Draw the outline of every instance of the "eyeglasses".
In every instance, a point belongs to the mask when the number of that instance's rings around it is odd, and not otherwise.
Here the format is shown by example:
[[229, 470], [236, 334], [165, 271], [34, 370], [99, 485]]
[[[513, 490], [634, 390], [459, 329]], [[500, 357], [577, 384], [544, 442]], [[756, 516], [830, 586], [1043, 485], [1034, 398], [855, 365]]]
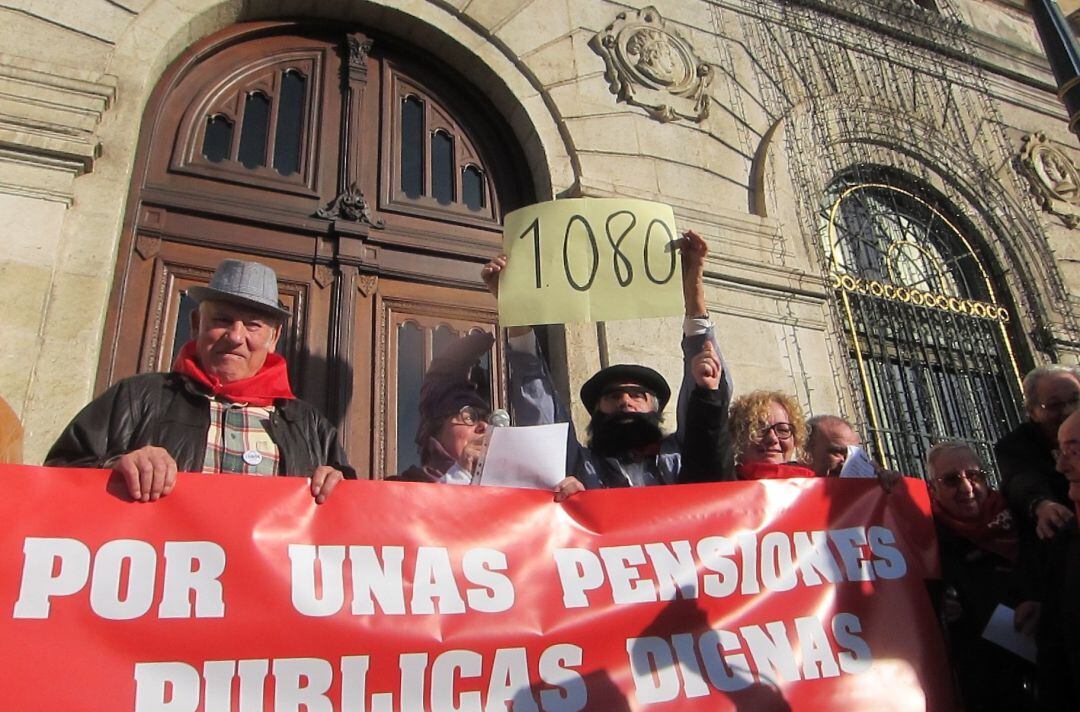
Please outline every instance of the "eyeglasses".
[[767, 434], [771, 431], [778, 440], [783, 441], [790, 440], [793, 436], [793, 428], [790, 423], [782, 422], [778, 422], [763, 428], [751, 434], [749, 439], [753, 442], [759, 442], [765, 438]]
[[607, 388], [601, 394], [601, 399], [605, 401], [616, 402], [622, 399], [623, 395], [629, 396], [632, 401], [643, 402], [647, 400], [649, 396], [654, 395], [651, 391], [643, 387], [634, 385], [620, 385]]
[[451, 419], [451, 423], [467, 426], [474, 426], [486, 420], [490, 414], [489, 410], [475, 406], [467, 405], [461, 408]]
[[1080, 444], [1070, 442], [1060, 446], [1059, 449], [1053, 451], [1053, 456], [1056, 462], [1062, 456], [1068, 457], [1071, 459], [1080, 459]]
[[985, 484], [988, 480], [988, 475], [984, 471], [975, 469], [949, 473], [935, 477], [936, 481], [951, 489], [959, 487], [961, 479], [966, 479], [971, 485], [980, 484]]
[[1060, 401], [1053, 401], [1037, 404], [1041, 410], [1051, 412], [1060, 412], [1064, 410], [1080, 406], [1080, 393], [1066, 400]]

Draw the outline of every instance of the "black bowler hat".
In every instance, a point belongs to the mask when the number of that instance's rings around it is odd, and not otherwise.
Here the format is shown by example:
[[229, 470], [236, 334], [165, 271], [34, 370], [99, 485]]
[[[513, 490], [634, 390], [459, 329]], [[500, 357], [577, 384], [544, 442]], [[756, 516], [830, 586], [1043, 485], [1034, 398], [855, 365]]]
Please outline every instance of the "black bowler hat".
[[670, 398], [671, 392], [666, 380], [656, 371], [648, 367], [637, 365], [620, 364], [607, 367], [599, 371], [584, 383], [580, 391], [580, 397], [588, 412], [593, 413], [602, 394], [609, 385], [631, 383], [639, 385], [655, 394], [658, 400], [658, 410], [663, 410]]

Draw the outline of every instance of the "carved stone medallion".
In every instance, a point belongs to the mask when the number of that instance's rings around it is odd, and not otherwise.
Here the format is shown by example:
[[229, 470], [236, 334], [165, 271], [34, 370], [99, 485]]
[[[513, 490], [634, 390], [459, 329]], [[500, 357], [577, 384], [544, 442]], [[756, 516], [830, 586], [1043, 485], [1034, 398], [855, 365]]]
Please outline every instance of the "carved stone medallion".
[[1080, 224], [1080, 172], [1067, 156], [1051, 144], [1044, 133], [1038, 132], [1024, 137], [1024, 146], [1019, 157], [1020, 163], [1026, 176], [1031, 184], [1036, 198], [1045, 210], [1059, 216], [1068, 227], [1073, 228]]
[[619, 14], [614, 22], [590, 40], [590, 47], [604, 59], [607, 68], [605, 73], [610, 89], [620, 101], [644, 108], [654, 119], [666, 122], [684, 118], [700, 122], [708, 116], [709, 100], [706, 90], [712, 78], [712, 67], [697, 58], [691, 45], [673, 29], [668, 28], [655, 7], [649, 6], [630, 16], [625, 12]]

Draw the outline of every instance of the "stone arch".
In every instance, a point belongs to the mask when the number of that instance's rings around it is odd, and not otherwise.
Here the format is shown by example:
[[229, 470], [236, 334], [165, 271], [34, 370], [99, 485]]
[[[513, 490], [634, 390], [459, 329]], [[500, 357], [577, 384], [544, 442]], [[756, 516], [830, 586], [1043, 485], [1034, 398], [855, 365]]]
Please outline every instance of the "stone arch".
[[485, 93], [505, 117], [525, 154], [538, 197], [551, 197], [576, 184], [580, 173], [572, 144], [540, 84], [484, 24], [444, 3], [418, 3], [405, 0], [341, 0], [313, 3], [296, 0], [190, 0], [184, 3], [150, 0], [121, 27], [111, 28], [115, 43], [103, 70], [116, 88], [116, 100], [103, 115], [93, 137], [102, 148], [92, 171], [78, 177], [72, 187], [73, 203], [60, 228], [60, 243], [68, 246], [58, 257], [58, 271], [89, 275], [79, 290], [58, 290], [43, 319], [41, 360], [51, 365], [71, 357], [60, 344], [77, 343], [81, 359], [77, 368], [87, 376], [70, 385], [46, 367], [36, 371], [43, 380], [42, 393], [55, 392], [62, 385], [63, 401], [40, 396], [51, 407], [39, 413], [31, 402], [28, 407], [33, 421], [27, 431], [36, 435], [31, 450], [43, 452], [50, 438], [93, 393], [95, 380], [101, 384], [100, 354], [111, 289], [120, 246], [128, 188], [133, 178], [135, 156], [147, 103], [167, 67], [196, 41], [241, 21], [304, 17], [366, 25], [414, 44], [422, 43], [430, 54], [436, 54]]
[[[84, 256], [101, 265], [98, 293], [88, 302], [86, 293], [79, 296], [84, 305], [94, 304], [83, 323], [79, 338], [88, 353], [99, 352], [113, 274], [144, 111], [157, 84], [168, 66], [197, 40], [241, 21], [304, 17], [364, 24], [415, 44], [422, 43], [430, 53], [444, 58], [459, 74], [470, 78], [504, 115], [526, 156], [538, 197], [549, 198], [576, 184], [580, 173], [572, 144], [536, 81], [480, 23], [435, 3], [412, 3], [402, 0], [310, 3], [299, 0], [192, 0], [181, 7], [169, 2], [151, 2], [121, 30], [105, 71], [116, 79], [118, 101], [103, 117], [96, 136], [103, 148], [93, 170], [73, 183], [74, 205], [94, 205], [94, 210], [74, 210], [62, 227], [62, 242], [78, 244]], [[54, 329], [69, 338], [69, 324], [45, 324], [45, 337]], [[90, 395], [90, 381], [85, 392], [72, 401], [85, 401]], [[61, 414], [50, 417], [57, 428], [65, 417]]]

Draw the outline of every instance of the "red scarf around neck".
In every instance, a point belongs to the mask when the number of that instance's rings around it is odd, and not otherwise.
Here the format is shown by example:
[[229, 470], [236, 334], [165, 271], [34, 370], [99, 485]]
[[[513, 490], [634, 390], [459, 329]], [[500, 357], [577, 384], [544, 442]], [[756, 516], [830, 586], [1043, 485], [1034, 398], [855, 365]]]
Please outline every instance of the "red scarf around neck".
[[777, 464], [766, 462], [739, 463], [736, 468], [736, 475], [739, 480], [784, 479], [806, 477], [814, 477], [815, 473], [810, 469], [794, 463]]
[[933, 516], [938, 523], [984, 550], [998, 555], [1012, 562], [1017, 561], [1018, 551], [1018, 538], [1016, 528], [1004, 497], [997, 490], [990, 490], [978, 516], [972, 519], [960, 519], [953, 516], [940, 507], [936, 500], [932, 501]]
[[265, 362], [258, 373], [248, 378], [226, 383], [205, 372], [197, 359], [194, 340], [186, 343], [178, 354], [172, 366], [173, 371], [186, 376], [207, 389], [215, 398], [262, 407], [273, 405], [275, 399], [295, 399], [289, 383], [285, 360], [277, 353], [269, 353]]

